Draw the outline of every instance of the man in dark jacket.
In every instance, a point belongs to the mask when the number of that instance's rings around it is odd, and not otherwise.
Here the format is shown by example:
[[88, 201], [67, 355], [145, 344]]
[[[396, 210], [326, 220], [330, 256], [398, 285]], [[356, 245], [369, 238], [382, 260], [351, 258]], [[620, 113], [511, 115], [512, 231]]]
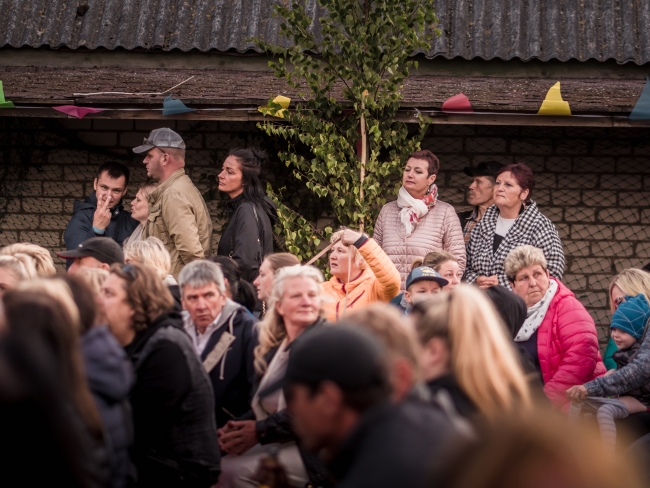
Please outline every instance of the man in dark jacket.
[[387, 353], [378, 341], [366, 331], [352, 327], [325, 327], [307, 332], [295, 341], [284, 378], [260, 393], [261, 397], [283, 387], [296, 432], [306, 446], [315, 452], [321, 452], [339, 487], [372, 488], [406, 486], [415, 488], [429, 486], [429, 469], [455, 435], [449, 423], [441, 413], [430, 407], [412, 402], [392, 404]]
[[107, 161], [100, 166], [93, 184], [94, 189], [84, 202], [74, 201], [73, 216], [64, 232], [64, 239], [67, 250], [76, 249], [81, 242], [93, 237], [108, 237], [114, 240], [121, 246], [124, 240], [129, 237], [139, 223], [131, 217], [130, 212], [125, 211], [121, 201], [127, 191], [129, 179], [129, 171], [127, 167], [117, 161]]
[[487, 209], [494, 203], [493, 190], [496, 175], [503, 165], [493, 161], [486, 161], [478, 164], [476, 168], [468, 167], [464, 167], [464, 173], [474, 179], [470, 185], [467, 200], [470, 205], [474, 206], [474, 209], [467, 211], [458, 213], [466, 244], [469, 240], [471, 232], [480, 220]]
[[211, 380], [215, 399], [215, 411], [218, 427], [222, 427], [231, 419], [242, 415], [249, 410], [253, 384], [257, 378], [254, 368], [254, 350], [257, 345], [256, 320], [244, 307], [227, 298], [225, 294], [226, 288], [222, 272], [217, 264], [203, 259], [186, 264], [179, 276], [179, 284], [182, 298], [184, 327], [190, 338]]

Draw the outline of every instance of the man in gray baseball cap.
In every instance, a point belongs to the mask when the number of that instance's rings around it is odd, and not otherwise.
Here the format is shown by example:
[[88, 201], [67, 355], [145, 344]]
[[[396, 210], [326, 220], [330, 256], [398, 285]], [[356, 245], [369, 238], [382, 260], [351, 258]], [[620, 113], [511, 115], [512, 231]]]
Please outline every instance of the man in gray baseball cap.
[[172, 264], [172, 274], [177, 278], [183, 266], [191, 261], [207, 257], [211, 248], [212, 224], [208, 209], [201, 194], [184, 171], [186, 146], [181, 136], [169, 128], [160, 128], [152, 131], [148, 137], [144, 139], [143, 144], [133, 149], [136, 154], [143, 154], [148, 177], [159, 183], [158, 187], [150, 194], [148, 200], [150, 212], [148, 220], [143, 231], [143, 239], [149, 237], [157, 237], [164, 243], [171, 256]]

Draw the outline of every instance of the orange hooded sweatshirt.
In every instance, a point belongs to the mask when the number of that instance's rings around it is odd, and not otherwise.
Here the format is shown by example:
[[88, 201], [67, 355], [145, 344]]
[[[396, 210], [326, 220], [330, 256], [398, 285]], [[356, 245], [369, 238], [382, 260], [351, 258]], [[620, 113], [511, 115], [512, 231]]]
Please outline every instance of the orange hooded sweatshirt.
[[333, 321], [344, 317], [345, 298], [347, 289], [348, 293], [347, 311], [360, 308], [376, 301], [388, 302], [399, 293], [401, 280], [400, 273], [387, 255], [373, 239], [369, 238], [359, 246], [358, 250], [365, 260], [367, 265], [360, 276], [346, 284], [341, 282], [338, 278], [334, 277], [321, 285], [323, 309], [328, 320]]

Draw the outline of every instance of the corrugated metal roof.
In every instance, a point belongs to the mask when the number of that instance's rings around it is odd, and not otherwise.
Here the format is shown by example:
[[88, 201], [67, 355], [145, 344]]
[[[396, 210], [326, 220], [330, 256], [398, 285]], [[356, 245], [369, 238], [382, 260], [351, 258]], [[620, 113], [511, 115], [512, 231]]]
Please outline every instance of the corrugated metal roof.
[[[272, 5], [283, 0], [0, 0], [0, 46], [69, 48], [142, 49], [217, 51], [237, 51], [241, 53], [256, 50], [250, 38], [259, 36], [271, 42], [286, 43], [278, 34], [279, 19], [272, 16]], [[642, 64], [650, 62], [650, 0], [436, 0], [442, 35], [434, 41], [427, 57], [500, 59], [581, 60], [594, 59], [600, 61], [613, 59], [620, 63], [631, 62]], [[323, 13], [316, 0], [304, 0], [308, 14], [316, 19]], [[78, 15], [78, 5], [87, 4], [88, 8], [84, 15]], [[319, 28], [316, 20], [311, 27]]]

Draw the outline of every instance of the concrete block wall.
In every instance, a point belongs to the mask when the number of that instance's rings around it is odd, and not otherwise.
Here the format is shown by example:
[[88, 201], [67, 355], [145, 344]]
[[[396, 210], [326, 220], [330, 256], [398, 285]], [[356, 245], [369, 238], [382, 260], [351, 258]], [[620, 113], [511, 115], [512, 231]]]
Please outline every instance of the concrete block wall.
[[[536, 173], [536, 186], [533, 196], [544, 213], [553, 220], [563, 240], [567, 261], [565, 281], [585, 305], [601, 328], [601, 338], [604, 342], [609, 321], [607, 294], [610, 279], [619, 271], [630, 266], [639, 267], [650, 261], [649, 239], [650, 235], [650, 146], [647, 129], [608, 129], [445, 126], [431, 128], [422, 146], [435, 152], [442, 162], [438, 181], [441, 200], [451, 203], [459, 210], [466, 208], [466, 192], [471, 179], [463, 174], [463, 168], [490, 159], [503, 163], [526, 162]], [[200, 176], [217, 175], [229, 148], [265, 144], [254, 123], [220, 122], [91, 120], [35, 121], [33, 128], [21, 132], [5, 119], [0, 119], [0, 159], [6, 160], [30, 153], [40, 165], [31, 168], [18, 193], [10, 202], [9, 213], [0, 224], [0, 246], [21, 240], [36, 242], [54, 251], [63, 248], [63, 234], [75, 199], [82, 199], [90, 193], [96, 169], [104, 160], [117, 159], [129, 164], [132, 174], [127, 203], [146, 176], [140, 160], [129, 149], [140, 144], [152, 129], [164, 126], [172, 127], [183, 135], [187, 144], [187, 171], [202, 191], [209, 189]], [[218, 200], [207, 202], [215, 221], [215, 249], [222, 223], [216, 221]]]
[[606, 341], [610, 316], [608, 305], [608, 290], [611, 279], [624, 268], [642, 266], [650, 261], [650, 146], [647, 142], [648, 129], [611, 129], [435, 126], [422, 147], [437, 153], [441, 162], [441, 171], [438, 180], [441, 200], [450, 202], [459, 209], [466, 209], [467, 186], [472, 181], [462, 171], [465, 166], [475, 166], [482, 161], [490, 159], [503, 163], [524, 162], [535, 171], [536, 185], [533, 195], [543, 213], [554, 222], [562, 239], [567, 260], [564, 281], [588, 309], [598, 325], [601, 343]]

